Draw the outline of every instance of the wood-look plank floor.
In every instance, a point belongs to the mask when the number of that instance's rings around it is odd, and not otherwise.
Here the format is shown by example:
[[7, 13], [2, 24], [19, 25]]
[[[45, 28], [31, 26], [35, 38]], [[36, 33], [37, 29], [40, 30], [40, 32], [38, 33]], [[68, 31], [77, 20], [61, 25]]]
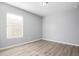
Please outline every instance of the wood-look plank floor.
[[48, 41], [42, 40], [38, 40], [40, 41], [37, 41], [30, 43], [20, 46], [9, 49], [5, 50], [0, 52], [0, 56], [79, 56], [79, 47], [66, 45], [58, 43]]

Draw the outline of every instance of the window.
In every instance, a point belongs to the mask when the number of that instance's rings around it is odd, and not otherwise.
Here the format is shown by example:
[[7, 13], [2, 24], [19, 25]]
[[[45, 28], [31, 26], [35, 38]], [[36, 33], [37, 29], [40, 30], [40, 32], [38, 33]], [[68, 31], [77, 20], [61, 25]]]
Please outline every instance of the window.
[[7, 13], [7, 38], [16, 38], [23, 37], [23, 16], [18, 15], [10, 13]]

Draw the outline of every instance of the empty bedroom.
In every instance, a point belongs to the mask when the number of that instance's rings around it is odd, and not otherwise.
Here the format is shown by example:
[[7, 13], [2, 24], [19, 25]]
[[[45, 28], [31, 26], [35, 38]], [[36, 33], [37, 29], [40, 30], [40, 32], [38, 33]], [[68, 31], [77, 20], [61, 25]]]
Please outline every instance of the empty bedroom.
[[0, 2], [0, 56], [79, 56], [79, 2]]

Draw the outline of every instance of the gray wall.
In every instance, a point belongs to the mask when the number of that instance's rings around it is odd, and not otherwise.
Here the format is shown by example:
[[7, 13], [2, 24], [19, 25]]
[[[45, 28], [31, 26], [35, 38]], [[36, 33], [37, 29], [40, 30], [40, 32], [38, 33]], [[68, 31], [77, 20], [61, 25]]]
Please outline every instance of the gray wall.
[[[16, 44], [26, 42], [30, 42], [28, 41], [35, 40], [40, 38], [44, 38], [50, 40], [57, 41], [66, 42], [68, 43], [79, 44], [79, 11], [78, 7], [77, 9], [73, 9], [65, 12], [59, 13], [54, 14], [50, 16], [44, 17], [42, 21], [42, 17], [38, 16], [34, 14], [32, 14], [28, 12], [26, 12], [17, 8], [11, 7], [11, 6], [0, 3], [0, 48], [5, 47]], [[23, 29], [24, 30], [24, 34], [23, 38], [7, 39], [6, 34], [6, 13], [9, 12], [16, 14], [21, 15], [24, 17], [24, 22], [23, 20], [24, 24]]]
[[43, 20], [43, 38], [49, 40], [53, 41], [57, 41], [69, 43], [78, 44], [79, 46], [79, 8], [75, 9], [74, 9], [66, 11], [61, 13], [57, 13], [50, 16], [44, 17]]
[[[42, 37], [41, 32], [42, 34], [42, 18], [41, 17], [34, 14], [32, 14], [28, 12], [26, 12], [17, 8], [9, 6], [9, 5], [4, 4], [0, 3], [0, 45], [1, 49], [3, 47], [9, 46], [15, 44], [26, 42], [30, 42], [29, 41], [38, 39]], [[23, 38], [7, 39], [6, 34], [6, 19], [7, 21], [6, 17], [6, 13], [9, 12], [20, 15], [22, 15], [24, 19], [22, 20], [24, 20], [23, 23], [24, 23], [23, 26], [24, 24], [23, 29], [24, 33], [23, 36], [24, 34]]]

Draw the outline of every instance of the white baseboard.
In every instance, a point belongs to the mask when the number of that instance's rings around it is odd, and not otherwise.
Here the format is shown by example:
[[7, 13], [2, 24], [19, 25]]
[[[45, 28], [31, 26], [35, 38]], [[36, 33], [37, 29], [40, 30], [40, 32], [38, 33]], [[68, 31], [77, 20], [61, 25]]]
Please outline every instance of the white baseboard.
[[64, 44], [74, 46], [78, 46], [79, 48], [79, 45], [78, 44], [74, 44], [66, 42], [60, 41], [51, 40], [43, 38], [38, 39], [27, 42], [21, 43], [9, 46], [8, 47], [0, 48], [0, 51], [11, 48], [23, 45], [29, 43], [34, 42], [40, 40], [45, 40], [54, 42]]
[[33, 40], [28, 42], [20, 43], [9, 46], [1, 48], [0, 47], [0, 51], [11, 48], [23, 45], [29, 43], [34, 42], [40, 40], [41, 40], [41, 38], [39, 39]]
[[75, 46], [79, 47], [79, 45], [77, 44], [70, 43], [61, 41], [53, 40], [42, 38], [42, 40], [45, 40], [54, 42], [63, 44], [68, 45]]

